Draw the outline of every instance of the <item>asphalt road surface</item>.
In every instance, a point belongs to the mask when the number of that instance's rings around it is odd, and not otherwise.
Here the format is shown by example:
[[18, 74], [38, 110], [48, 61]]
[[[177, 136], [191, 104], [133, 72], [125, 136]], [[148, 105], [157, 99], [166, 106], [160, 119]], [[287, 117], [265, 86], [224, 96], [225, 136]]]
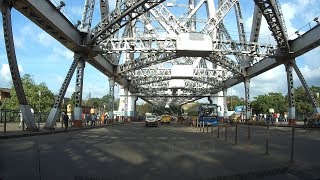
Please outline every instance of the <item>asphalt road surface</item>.
[[237, 145], [235, 145], [235, 127], [229, 127], [227, 131], [227, 138], [225, 138], [225, 128], [219, 128], [220, 138], [217, 138], [217, 127], [213, 127], [213, 132], [208, 128], [209, 133], [203, 133], [196, 129], [177, 124], [165, 124], [158, 127], [145, 127], [143, 123], [128, 123], [100, 128], [47, 135], [0, 140], [0, 179], [40, 179], [44, 180], [69, 179], [87, 180], [92, 179], [102, 180], [107, 179], [176, 179], [235, 179], [239, 177], [245, 179], [249, 176], [253, 179], [309, 179], [320, 178], [320, 134], [319, 130], [296, 129], [294, 159], [294, 163], [290, 163], [291, 141], [291, 128], [280, 128], [272, 127], [269, 131], [269, 155], [265, 155], [266, 149], [266, 127], [256, 126], [250, 126], [250, 136], [248, 140], [248, 126], [244, 125], [238, 126], [238, 134]]

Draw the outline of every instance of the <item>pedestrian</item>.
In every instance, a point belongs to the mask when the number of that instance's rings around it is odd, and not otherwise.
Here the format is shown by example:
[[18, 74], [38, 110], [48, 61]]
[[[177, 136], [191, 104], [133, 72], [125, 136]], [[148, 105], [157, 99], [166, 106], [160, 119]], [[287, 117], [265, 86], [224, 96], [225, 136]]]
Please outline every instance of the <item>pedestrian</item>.
[[66, 131], [68, 129], [68, 125], [69, 117], [65, 112], [63, 118], [65, 129]]
[[18, 127], [21, 128], [21, 126], [22, 126], [24, 122], [23, 123], [23, 118], [21, 110], [20, 109], [19, 115], [20, 119], [20, 123]]
[[89, 125], [90, 119], [90, 117], [88, 113], [86, 113], [85, 116], [86, 125]]
[[64, 125], [64, 119], [63, 121], [64, 116], [64, 112], [61, 112], [60, 117], [61, 126], [63, 129]]
[[91, 126], [95, 126], [95, 124], [96, 118], [97, 118], [95, 113], [92, 113], [91, 120]]

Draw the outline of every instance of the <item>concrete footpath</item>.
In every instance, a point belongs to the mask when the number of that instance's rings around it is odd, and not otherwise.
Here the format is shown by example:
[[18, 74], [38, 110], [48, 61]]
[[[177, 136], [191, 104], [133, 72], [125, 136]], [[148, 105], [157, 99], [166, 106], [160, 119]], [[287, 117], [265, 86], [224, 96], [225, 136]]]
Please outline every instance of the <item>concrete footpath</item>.
[[59, 124], [61, 124], [62, 123], [57, 123], [57, 127], [53, 129], [45, 129], [43, 128], [45, 124], [46, 123], [40, 123], [40, 127], [39, 131], [33, 131], [23, 130], [22, 127], [19, 127], [19, 123], [8, 123], [6, 126], [6, 132], [4, 132], [3, 122], [0, 126], [1, 131], [0, 132], [0, 139], [6, 139], [15, 138], [32, 136], [43, 135], [53, 134], [57, 133], [61, 133], [65, 132], [82, 130], [96, 128], [107, 127], [105, 126], [116, 125], [114, 124], [98, 124], [93, 126], [87, 125], [84, 126], [79, 128], [80, 127], [74, 127], [69, 125], [68, 129], [67, 130]]

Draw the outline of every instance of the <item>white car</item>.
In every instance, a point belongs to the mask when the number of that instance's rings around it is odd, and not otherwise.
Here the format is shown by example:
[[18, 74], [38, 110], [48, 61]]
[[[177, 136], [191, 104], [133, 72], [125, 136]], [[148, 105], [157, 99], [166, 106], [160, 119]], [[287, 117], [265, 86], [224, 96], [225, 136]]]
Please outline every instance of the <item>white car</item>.
[[158, 124], [157, 116], [153, 115], [148, 115], [147, 117], [146, 115], [145, 121], [145, 125], [146, 127], [152, 125], [152, 126], [156, 126], [157, 128]]

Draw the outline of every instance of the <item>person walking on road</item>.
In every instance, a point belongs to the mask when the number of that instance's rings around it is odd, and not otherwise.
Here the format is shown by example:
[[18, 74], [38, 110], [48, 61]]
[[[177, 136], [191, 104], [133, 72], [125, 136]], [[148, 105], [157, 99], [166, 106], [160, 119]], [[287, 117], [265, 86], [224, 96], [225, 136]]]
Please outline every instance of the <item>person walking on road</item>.
[[63, 118], [65, 129], [66, 131], [68, 129], [68, 125], [69, 117], [66, 113], [64, 113]]

